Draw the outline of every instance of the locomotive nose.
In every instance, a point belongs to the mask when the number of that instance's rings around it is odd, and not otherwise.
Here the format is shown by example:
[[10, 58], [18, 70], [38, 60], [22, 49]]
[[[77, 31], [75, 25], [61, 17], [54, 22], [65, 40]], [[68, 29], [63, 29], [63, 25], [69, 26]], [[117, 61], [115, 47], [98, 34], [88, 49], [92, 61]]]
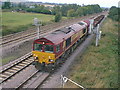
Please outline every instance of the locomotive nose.
[[55, 54], [51, 53], [42, 52], [36, 51], [34, 51], [32, 52], [34, 56], [37, 56], [37, 60], [34, 61], [37, 61], [42, 64], [43, 63], [47, 64], [52, 63], [56, 62], [55, 61]]

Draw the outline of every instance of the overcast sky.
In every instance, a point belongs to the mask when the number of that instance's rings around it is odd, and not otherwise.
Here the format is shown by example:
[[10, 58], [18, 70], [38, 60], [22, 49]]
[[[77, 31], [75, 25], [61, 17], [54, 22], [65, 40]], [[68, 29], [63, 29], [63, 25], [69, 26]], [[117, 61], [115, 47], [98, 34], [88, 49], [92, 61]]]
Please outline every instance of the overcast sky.
[[98, 4], [102, 7], [106, 7], [117, 6], [118, 8], [118, 3], [120, 0], [27, 0], [30, 1], [37, 1], [44, 2], [57, 3], [66, 3], [70, 4], [75, 3], [80, 5], [85, 4], [85, 5], [92, 4]]
[[[10, 1], [15, 2], [13, 1], [17, 2], [22, 1], [27, 1], [40, 2], [44, 2], [57, 3], [62, 3], [73, 4], [71, 3], [82, 5], [82, 4], [86, 5], [91, 4], [98, 4], [102, 7], [106, 7], [117, 6], [118, 8], [118, 2], [119, 2], [119, 8], [120, 6], [120, 2], [118, 1], [120, 1], [120, 0], [10, 0]], [[0, 0], [1, 1], [7, 1], [9, 0]]]

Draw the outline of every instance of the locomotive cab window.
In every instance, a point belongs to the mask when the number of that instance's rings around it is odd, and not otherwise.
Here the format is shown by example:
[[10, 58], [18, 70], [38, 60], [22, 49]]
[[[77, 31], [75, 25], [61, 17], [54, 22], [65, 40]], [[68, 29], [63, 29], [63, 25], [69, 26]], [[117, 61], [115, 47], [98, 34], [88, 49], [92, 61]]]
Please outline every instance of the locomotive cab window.
[[71, 37], [67, 39], [66, 42], [66, 47], [70, 46], [71, 42]]
[[45, 45], [45, 50], [44, 48], [45, 52], [52, 53], [53, 53], [53, 45]]
[[56, 52], [59, 52], [60, 50], [60, 45], [57, 45], [56, 48]]
[[42, 51], [42, 49], [43, 45], [41, 44], [35, 43], [34, 46], [34, 50], [38, 51]]
[[86, 28], [84, 29], [83, 30], [83, 35], [86, 31]]

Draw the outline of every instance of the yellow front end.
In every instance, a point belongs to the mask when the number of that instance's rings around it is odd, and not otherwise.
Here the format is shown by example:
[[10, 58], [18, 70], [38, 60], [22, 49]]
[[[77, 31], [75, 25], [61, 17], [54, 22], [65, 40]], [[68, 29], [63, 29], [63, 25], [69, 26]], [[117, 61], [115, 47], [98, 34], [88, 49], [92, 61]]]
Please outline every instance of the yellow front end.
[[55, 63], [55, 54], [51, 53], [44, 52], [36, 51], [32, 51], [33, 56], [35, 61], [37, 61], [42, 64], [43, 63], [48, 64], [52, 63]]

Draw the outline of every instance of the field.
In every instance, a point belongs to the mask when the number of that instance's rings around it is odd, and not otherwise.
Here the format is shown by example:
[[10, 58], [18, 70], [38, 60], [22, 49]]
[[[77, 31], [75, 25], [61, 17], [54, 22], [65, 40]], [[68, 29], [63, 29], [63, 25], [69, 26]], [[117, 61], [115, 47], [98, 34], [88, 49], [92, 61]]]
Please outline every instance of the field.
[[[69, 74], [68, 72], [68, 77], [79, 84], [85, 87], [86, 88], [118, 88], [118, 23], [113, 21], [112, 20], [107, 18], [103, 23], [103, 24], [101, 28], [102, 33], [102, 37], [100, 41], [99, 42], [99, 46], [97, 47], [95, 47], [95, 39], [93, 42], [87, 49], [82, 57], [78, 55], [75, 59], [75, 64], [71, 68]], [[68, 81], [65, 85], [65, 88], [75, 88], [78, 86], [76, 86], [69, 82]]]
[[34, 17], [35, 18], [38, 18], [40, 20], [45, 24], [45, 23], [49, 23], [53, 21], [54, 20], [54, 16], [52, 15], [39, 14], [31, 13], [25, 13], [11, 12], [2, 12], [2, 31], [3, 35], [11, 34], [12, 33], [19, 32], [25, 30], [29, 27], [32, 26], [33, 22]]

